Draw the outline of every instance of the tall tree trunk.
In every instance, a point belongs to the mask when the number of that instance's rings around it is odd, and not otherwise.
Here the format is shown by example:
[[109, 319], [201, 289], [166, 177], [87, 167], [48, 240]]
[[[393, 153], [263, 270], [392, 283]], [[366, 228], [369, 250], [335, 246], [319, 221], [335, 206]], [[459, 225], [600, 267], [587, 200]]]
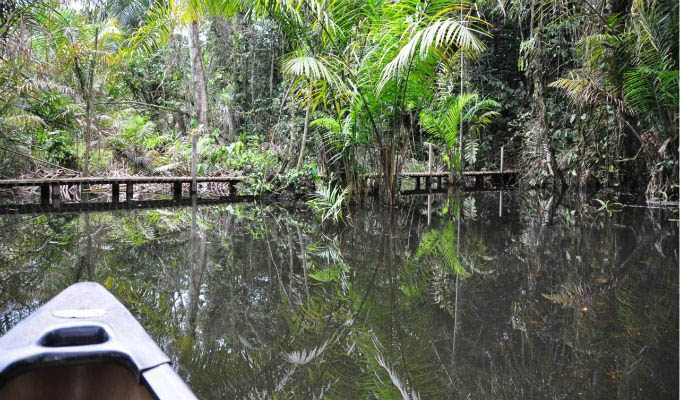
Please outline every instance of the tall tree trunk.
[[539, 142], [544, 146], [540, 151], [544, 152], [549, 171], [553, 178], [553, 191], [557, 190], [559, 181], [561, 185], [560, 187], [564, 187], [565, 183], [558, 167], [551, 133], [548, 128], [548, 119], [546, 102], [545, 100], [547, 92], [546, 71], [548, 60], [546, 60], [546, 51], [543, 40], [545, 15], [547, 11], [533, 4], [532, 5], [532, 33], [534, 40], [535, 55], [532, 63], [533, 105], [532, 103], [533, 110]]
[[290, 137], [287, 154], [287, 162], [289, 170], [292, 166], [293, 154], [293, 149], [295, 141], [296, 131], [296, 109], [297, 109], [294, 98], [291, 95], [291, 109], [292, 107], [291, 116], [291, 124]]
[[249, 43], [249, 51], [251, 59], [250, 70], [251, 75], [250, 79], [251, 87], [251, 108], [255, 110], [255, 63], [256, 65], [255, 48], [253, 42], [255, 39], [255, 35], [251, 35]]
[[224, 106], [223, 113], [223, 131], [225, 134], [227, 143], [233, 143], [235, 136], [235, 124], [233, 114], [231, 107], [227, 105], [228, 106]]
[[270, 101], [272, 100], [273, 94], [274, 71], [275, 63], [274, 44], [273, 39], [270, 43], [270, 64], [269, 85], [269, 93]]
[[83, 90], [86, 102], [86, 124], [85, 137], [84, 166], [84, 177], [89, 175], [92, 128], [92, 106], [93, 102], [92, 99], [94, 91], [93, 89], [94, 81], [94, 77], [96, 66], [96, 60], [98, 49], [98, 39], [99, 29], [95, 27], [94, 48], [94, 52], [91, 57], [90, 61], [88, 81]]
[[86, 126], [84, 138], [85, 143], [84, 156], [83, 176], [89, 176], [90, 155], [91, 147], [91, 130], [92, 126], [91, 109], [92, 104], [91, 97], [91, 91], [86, 98]]
[[208, 105], [206, 79], [200, 50], [199, 31], [198, 22], [193, 22], [188, 27], [188, 31], [190, 58], [192, 69], [192, 73], [194, 97], [194, 101], [200, 124], [207, 128], [208, 124]]
[[[244, 43], [244, 46], [239, 58], [239, 72], [240, 70], [242, 88], [244, 97], [243, 98], [243, 106], [245, 111], [249, 96], [248, 73], [248, 62], [247, 45]], [[238, 24], [240, 35], [240, 42], [244, 42], [247, 40], [246, 28], [239, 23]], [[246, 128], [247, 131], [247, 125]]]
[[310, 111], [310, 105], [307, 105], [305, 115], [304, 123], [302, 140], [301, 142], [299, 155], [296, 168], [301, 170], [304, 157], [308, 128], [309, 119]]
[[382, 192], [381, 195], [388, 207], [397, 205], [399, 186], [399, 176], [403, 161], [403, 155], [405, 144], [408, 140], [409, 131], [407, 121], [402, 113], [394, 116], [393, 131], [391, 136], [384, 142], [384, 146], [380, 146], [380, 162], [382, 170], [383, 180]]

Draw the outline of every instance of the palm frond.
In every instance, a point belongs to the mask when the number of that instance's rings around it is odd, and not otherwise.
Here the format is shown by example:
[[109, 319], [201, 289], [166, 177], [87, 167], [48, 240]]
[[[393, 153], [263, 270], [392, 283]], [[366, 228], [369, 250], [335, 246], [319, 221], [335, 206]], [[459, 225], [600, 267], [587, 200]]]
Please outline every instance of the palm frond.
[[149, 54], [167, 42], [174, 28], [173, 19], [171, 15], [172, 11], [170, 6], [164, 4], [160, 4], [148, 10], [144, 23], [140, 28], [136, 29], [126, 41], [124, 46], [121, 50], [121, 56], [124, 57], [134, 54]]

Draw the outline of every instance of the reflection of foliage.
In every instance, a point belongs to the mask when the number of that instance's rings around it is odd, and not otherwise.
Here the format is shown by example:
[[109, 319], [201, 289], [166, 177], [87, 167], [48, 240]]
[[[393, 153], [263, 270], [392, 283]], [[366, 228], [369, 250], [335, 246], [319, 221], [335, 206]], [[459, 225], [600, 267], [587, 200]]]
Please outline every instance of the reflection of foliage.
[[[404, 210], [363, 209], [353, 216], [353, 226], [320, 228], [319, 220], [275, 205], [237, 204], [196, 209], [196, 228], [205, 255], [204, 264], [192, 265], [191, 209], [179, 209], [28, 218], [6, 217], [0, 255], [0, 300], [4, 311], [0, 317], [0, 329], [7, 329], [74, 280], [102, 281], [127, 305], [169, 354], [200, 398], [364, 399], [438, 398], [569, 398], [570, 393], [582, 393], [585, 398], [604, 398], [614, 393], [631, 398], [673, 398], [677, 359], [677, 272], [668, 266], [676, 261], [677, 230], [659, 224], [659, 219], [627, 209], [608, 218], [567, 209], [553, 200], [524, 199], [508, 223], [495, 220], [496, 193], [475, 196], [476, 219], [469, 218], [471, 200], [446, 202], [447, 213], [435, 213], [428, 229], [423, 215]], [[467, 216], [459, 222], [450, 220], [450, 215]], [[504, 199], [514, 206], [515, 196]], [[453, 335], [458, 343], [452, 352]], [[550, 214], [557, 216], [549, 226]]]
[[449, 222], [444, 229], [431, 231], [423, 235], [420, 241], [416, 257], [420, 258], [425, 257], [436, 260], [441, 260], [441, 264], [435, 261], [435, 268], [440, 268], [446, 273], [464, 278], [470, 277], [470, 273], [464, 269], [458, 257], [458, 252], [456, 248], [456, 233], [454, 224]]
[[308, 203], [312, 209], [320, 218], [322, 222], [329, 220], [336, 222], [342, 219], [342, 209], [346, 198], [350, 188], [341, 189], [331, 181], [329, 181], [328, 185], [324, 186], [315, 193], [313, 198]]

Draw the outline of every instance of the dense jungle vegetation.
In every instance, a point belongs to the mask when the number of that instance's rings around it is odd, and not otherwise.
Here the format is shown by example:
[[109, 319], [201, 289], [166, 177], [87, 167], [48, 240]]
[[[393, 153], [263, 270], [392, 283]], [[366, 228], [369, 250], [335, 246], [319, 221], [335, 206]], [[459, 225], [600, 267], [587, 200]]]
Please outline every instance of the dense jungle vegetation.
[[71, 173], [86, 175], [121, 174], [188, 174], [192, 135], [199, 135], [199, 174], [239, 173], [247, 176], [254, 191], [293, 187], [314, 180], [327, 191], [356, 201], [366, 192], [366, 174], [380, 174], [379, 193], [386, 204], [397, 203], [397, 173], [427, 168], [427, 143], [435, 143], [436, 167], [449, 171], [498, 169], [500, 146], [505, 146], [506, 164], [520, 170], [523, 185], [585, 191], [607, 188], [646, 195], [647, 199], [678, 199], [678, 2], [669, 0], [389, 0], [80, 0], [66, 3], [53, 0], [2, 0], [0, 6], [0, 173], [3, 178]]

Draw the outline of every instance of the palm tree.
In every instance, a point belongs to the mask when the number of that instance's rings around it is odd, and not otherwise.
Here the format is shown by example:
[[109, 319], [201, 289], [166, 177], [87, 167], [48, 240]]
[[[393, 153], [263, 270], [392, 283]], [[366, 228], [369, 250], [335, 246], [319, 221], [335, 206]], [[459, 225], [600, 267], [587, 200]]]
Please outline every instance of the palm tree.
[[[206, 128], [209, 123], [207, 81], [204, 68], [199, 34], [201, 21], [207, 17], [215, 17], [228, 18], [243, 10], [245, 6], [238, 0], [189, 0], [176, 3], [172, 0], [168, 3], [159, 2], [151, 3], [144, 0], [139, 0], [139, 7], [128, 7], [128, 9], [145, 11], [147, 15], [143, 24], [133, 32], [129, 40], [129, 45], [126, 51], [150, 51], [166, 41], [175, 27], [180, 24], [186, 27], [190, 57], [194, 104], [196, 108], [199, 123]], [[145, 9], [145, 5], [151, 7]], [[126, 17], [133, 20], [131, 16]]]
[[[293, 21], [297, 32], [297, 52], [303, 55], [294, 60], [296, 67], [316, 82], [325, 81], [336, 88], [327, 100], [337, 110], [348, 109], [354, 134], [368, 138], [377, 156], [376, 164], [382, 175], [382, 197], [387, 204], [396, 204], [397, 179], [403, 160], [403, 152], [412, 134], [409, 120], [412, 114], [418, 112], [419, 104], [429, 104], [434, 90], [432, 83], [439, 63], [455, 64], [456, 56], [462, 53], [472, 56], [485, 48], [478, 36], [485, 33], [486, 24], [472, 14], [471, 2], [461, 1], [453, 5], [448, 1], [401, 0], [396, 2], [374, 0], [361, 2], [302, 2], [303, 7], [280, 7], [287, 21]], [[341, 85], [330, 82], [334, 70]]]
[[486, 48], [477, 36], [486, 34], [487, 23], [472, 14], [472, 4], [467, 1], [452, 2], [440, 0], [430, 1], [402, 0], [395, 3], [384, 3], [370, 37], [374, 43], [366, 60], [364, 69], [370, 90], [369, 105], [385, 117], [381, 129], [374, 128], [379, 148], [379, 162], [383, 177], [383, 194], [390, 205], [395, 202], [397, 187], [397, 177], [400, 171], [403, 148], [412, 134], [407, 123], [408, 116], [417, 105], [430, 103], [434, 90], [433, 84], [437, 66], [441, 64], [456, 65], [462, 53], [471, 58]]
[[469, 131], [482, 128], [489, 124], [499, 113], [493, 110], [501, 106], [496, 101], [489, 99], [480, 99], [478, 94], [464, 93], [450, 100], [448, 106], [442, 111], [437, 112], [423, 111], [419, 114], [421, 127], [428, 133], [443, 143], [447, 152], [446, 159], [450, 170], [449, 181], [454, 182], [454, 170], [462, 171], [462, 155], [457, 145], [461, 137], [460, 126]]
[[321, 101], [325, 103], [331, 89], [334, 88], [342, 87], [342, 82], [335, 72], [332, 58], [320, 56], [311, 56], [303, 54], [299, 50], [284, 62], [283, 69], [284, 76], [288, 77], [291, 82], [290, 91], [293, 92], [294, 97], [300, 97], [305, 105], [305, 116], [303, 129], [303, 133], [300, 144], [300, 150], [296, 166], [297, 170], [302, 168], [308, 131], [310, 114]]

